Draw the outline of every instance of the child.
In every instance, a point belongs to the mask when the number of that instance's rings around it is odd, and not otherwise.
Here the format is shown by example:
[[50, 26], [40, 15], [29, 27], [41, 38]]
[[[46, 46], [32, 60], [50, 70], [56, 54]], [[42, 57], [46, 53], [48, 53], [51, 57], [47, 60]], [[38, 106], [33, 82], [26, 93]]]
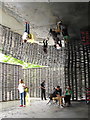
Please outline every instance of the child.
[[24, 90], [26, 93], [26, 98], [25, 96], [26, 104], [27, 105], [28, 105], [30, 100], [29, 93], [29, 88], [27, 86]]

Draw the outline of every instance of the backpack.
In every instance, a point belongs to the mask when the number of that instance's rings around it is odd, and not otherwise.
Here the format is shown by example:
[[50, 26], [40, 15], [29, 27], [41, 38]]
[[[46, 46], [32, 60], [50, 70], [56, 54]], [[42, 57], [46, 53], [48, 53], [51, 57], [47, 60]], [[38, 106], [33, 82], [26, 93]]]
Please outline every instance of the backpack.
[[30, 34], [28, 34], [28, 38], [31, 39], [32, 39], [32, 35]]
[[29, 88], [25, 88], [24, 90], [25, 92], [29, 92]]

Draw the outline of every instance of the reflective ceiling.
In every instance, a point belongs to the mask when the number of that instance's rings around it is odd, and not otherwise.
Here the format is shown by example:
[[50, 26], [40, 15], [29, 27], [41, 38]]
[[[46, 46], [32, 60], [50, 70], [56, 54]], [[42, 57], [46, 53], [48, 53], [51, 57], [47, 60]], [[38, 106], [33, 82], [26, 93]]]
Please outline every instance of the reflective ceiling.
[[[48, 36], [49, 29], [55, 27], [56, 27], [56, 23], [60, 20], [64, 21], [63, 22], [63, 24], [67, 25], [69, 34], [70, 35], [72, 39], [80, 39], [80, 29], [84, 27], [88, 26], [88, 2], [54, 2], [5, 2], [4, 5], [4, 9], [6, 9], [6, 12], [12, 16], [18, 21], [22, 24], [24, 25], [25, 20], [26, 21], [29, 21], [30, 23], [31, 30], [35, 35], [37, 39], [37, 40], [42, 41], [40, 40]], [[23, 26], [23, 29], [22, 30], [25, 28]]]

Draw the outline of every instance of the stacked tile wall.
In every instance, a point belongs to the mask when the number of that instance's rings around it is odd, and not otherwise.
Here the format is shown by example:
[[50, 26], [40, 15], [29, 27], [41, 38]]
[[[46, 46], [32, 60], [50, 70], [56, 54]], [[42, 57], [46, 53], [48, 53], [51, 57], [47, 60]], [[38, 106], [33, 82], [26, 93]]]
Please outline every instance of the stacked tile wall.
[[19, 79], [22, 78], [23, 74], [22, 76], [22, 67], [17, 65], [15, 65], [4, 63], [0, 63], [0, 101], [16, 100], [19, 98], [19, 95], [17, 87], [18, 87]]

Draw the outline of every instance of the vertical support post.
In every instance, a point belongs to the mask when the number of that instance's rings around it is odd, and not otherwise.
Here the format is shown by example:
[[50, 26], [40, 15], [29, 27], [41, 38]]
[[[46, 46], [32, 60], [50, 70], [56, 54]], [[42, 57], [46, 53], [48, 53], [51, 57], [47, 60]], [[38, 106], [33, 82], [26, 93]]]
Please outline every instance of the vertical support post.
[[3, 89], [2, 91], [3, 87], [3, 81], [2, 68], [2, 63], [0, 63], [0, 101], [3, 101], [3, 96], [2, 98], [3, 94]]
[[74, 66], [75, 74], [75, 85], [76, 97], [76, 101], [78, 99], [78, 95], [77, 84], [77, 70], [76, 66], [77, 62], [76, 59], [77, 61], [77, 55], [76, 51], [77, 53], [76, 48], [76, 43], [74, 47], [75, 57], [75, 68]]
[[[73, 73], [74, 75], [73, 70], [73, 44], [71, 44], [71, 79], [72, 85], [71, 83], [72, 91], [74, 91], [74, 86], [73, 79]], [[72, 94], [72, 100], [74, 100], [74, 92]]]

